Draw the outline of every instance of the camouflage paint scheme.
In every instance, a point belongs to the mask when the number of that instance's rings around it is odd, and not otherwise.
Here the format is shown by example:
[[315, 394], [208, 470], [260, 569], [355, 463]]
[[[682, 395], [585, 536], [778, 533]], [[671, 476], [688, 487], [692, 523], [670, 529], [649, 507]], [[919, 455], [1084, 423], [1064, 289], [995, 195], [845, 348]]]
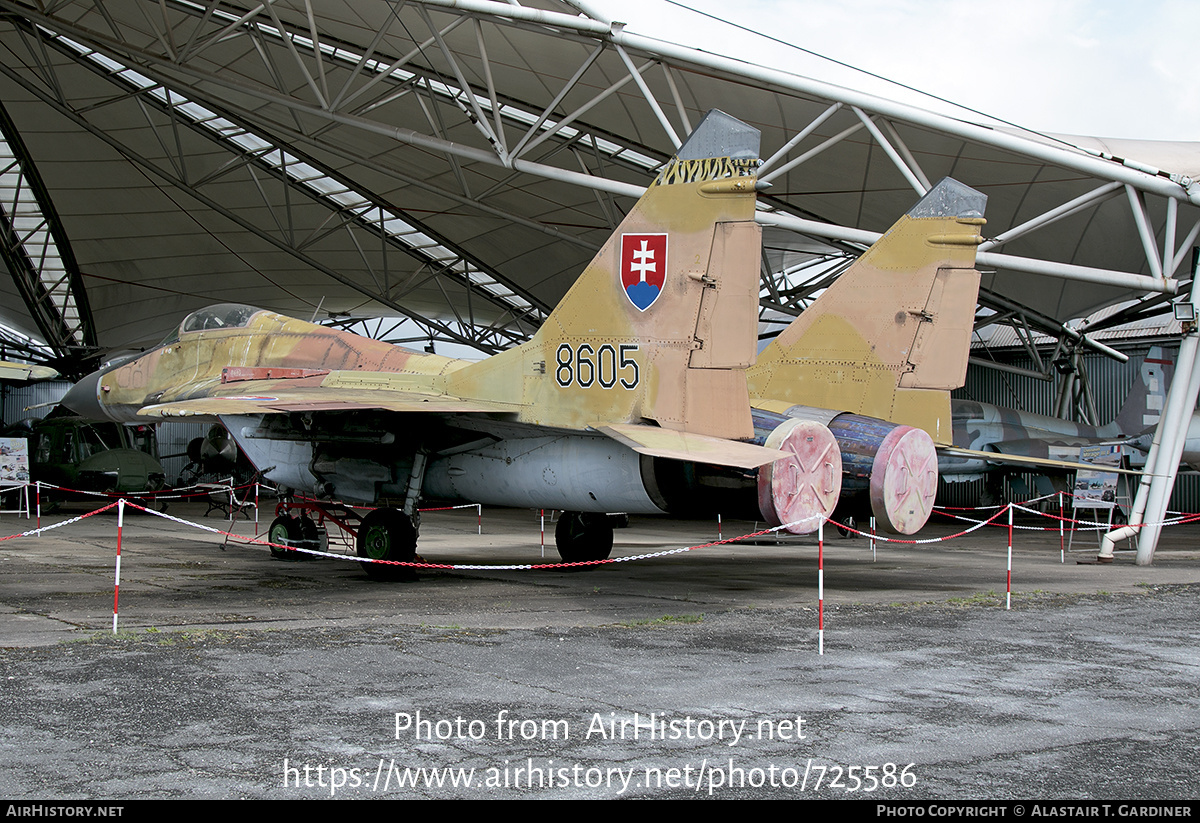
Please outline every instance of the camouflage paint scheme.
[[755, 361], [760, 233], [754, 222], [758, 132], [721, 113], [710, 113], [661, 173], [531, 341], [476, 364], [412, 351], [245, 306], [225, 305], [196, 312], [183, 321], [178, 337], [144, 356], [80, 382], [73, 406], [119, 420], [198, 416], [221, 419], [253, 461], [284, 486], [366, 503], [399, 497], [409, 514], [420, 495], [585, 512], [657, 512], [684, 509], [709, 477], [712, 489], [746, 488], [767, 520], [781, 524], [831, 514], [843, 491], [864, 492], [891, 530], [912, 534], [927, 520], [938, 475], [933, 443], [948, 443], [952, 429], [948, 391], [963, 382], [979, 277], [973, 267], [986, 197], [951, 180], [938, 184]]
[[[1148, 449], [1149, 438], [1160, 419], [1174, 364], [1165, 358], [1161, 348], [1154, 346], [1142, 362], [1138, 376], [1116, 418], [1100, 427], [1082, 424], [1055, 417], [1024, 412], [969, 400], [955, 400], [952, 405], [955, 447], [980, 453], [975, 455], [961, 455], [952, 451], [944, 452], [939, 459], [939, 471], [948, 482], [964, 482], [981, 478], [986, 472], [1004, 468], [1020, 470], [1015, 459], [1030, 458], [1030, 466], [1065, 471], [1078, 462], [1079, 448], [1083, 446], [1128, 441], [1134, 457]], [[1190, 462], [1185, 449], [1185, 463]]]

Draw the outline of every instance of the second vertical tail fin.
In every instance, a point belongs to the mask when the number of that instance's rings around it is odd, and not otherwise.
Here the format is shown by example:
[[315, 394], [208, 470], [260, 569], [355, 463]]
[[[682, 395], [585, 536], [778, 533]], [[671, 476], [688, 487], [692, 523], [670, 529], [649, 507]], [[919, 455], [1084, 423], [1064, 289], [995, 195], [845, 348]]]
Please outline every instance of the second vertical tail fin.
[[755, 406], [780, 410], [795, 404], [853, 413], [923, 428], [938, 442], [950, 442], [952, 431], [948, 392], [964, 381], [980, 276], [974, 269], [975, 249], [980, 242], [986, 196], [947, 177], [933, 188], [766, 349], [749, 372], [750, 390]]

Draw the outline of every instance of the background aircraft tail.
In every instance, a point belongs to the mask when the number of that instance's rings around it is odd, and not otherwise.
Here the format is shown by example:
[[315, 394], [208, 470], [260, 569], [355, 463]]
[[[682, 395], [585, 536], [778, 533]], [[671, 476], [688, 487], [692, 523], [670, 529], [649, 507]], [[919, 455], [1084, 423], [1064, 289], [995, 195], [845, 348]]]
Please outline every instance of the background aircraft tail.
[[571, 288], [530, 342], [451, 374], [447, 389], [462, 397], [485, 397], [518, 405], [523, 422], [577, 429], [601, 423], [656, 423], [663, 428], [723, 438], [753, 437], [745, 370], [755, 356], [761, 231], [754, 221], [759, 131], [719, 111], [708, 113]]
[[1165, 405], [1166, 394], [1174, 371], [1174, 363], [1164, 353], [1161, 347], [1156, 346], [1151, 348], [1143, 362], [1115, 421], [1121, 433], [1130, 436], [1135, 436], [1157, 426]]

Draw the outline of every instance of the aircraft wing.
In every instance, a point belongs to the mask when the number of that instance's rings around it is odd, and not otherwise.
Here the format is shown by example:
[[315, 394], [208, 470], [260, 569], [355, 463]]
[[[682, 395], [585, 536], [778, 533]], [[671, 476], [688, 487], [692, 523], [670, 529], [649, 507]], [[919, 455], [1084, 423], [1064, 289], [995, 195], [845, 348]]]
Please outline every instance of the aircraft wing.
[[787, 452], [748, 443], [652, 426], [632, 424], [595, 425], [596, 430], [642, 454], [678, 460], [751, 469], [792, 456]]
[[937, 447], [939, 453], [949, 456], [983, 460], [993, 463], [1009, 464], [1034, 468], [1050, 468], [1062, 471], [1075, 471], [1079, 470], [1113, 472], [1139, 476], [1142, 471], [1097, 464], [1091, 464], [1018, 454], [944, 446]]

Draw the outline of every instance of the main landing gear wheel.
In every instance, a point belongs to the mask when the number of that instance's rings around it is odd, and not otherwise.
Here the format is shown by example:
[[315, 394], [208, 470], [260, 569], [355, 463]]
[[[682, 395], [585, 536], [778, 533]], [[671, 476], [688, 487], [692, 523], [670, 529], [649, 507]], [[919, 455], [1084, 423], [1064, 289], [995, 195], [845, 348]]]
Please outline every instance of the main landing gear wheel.
[[[357, 553], [359, 557], [375, 560], [410, 562], [416, 558], [416, 531], [410, 518], [398, 509], [380, 508], [369, 512], [363, 520], [358, 531], [357, 542]], [[394, 579], [403, 573], [403, 568], [379, 563], [362, 563], [363, 568], [369, 576], [375, 579]]]
[[558, 521], [555, 531], [556, 545], [562, 561], [570, 563], [603, 560], [610, 556], [613, 544], [613, 525], [608, 515], [596, 513], [563, 512]]

